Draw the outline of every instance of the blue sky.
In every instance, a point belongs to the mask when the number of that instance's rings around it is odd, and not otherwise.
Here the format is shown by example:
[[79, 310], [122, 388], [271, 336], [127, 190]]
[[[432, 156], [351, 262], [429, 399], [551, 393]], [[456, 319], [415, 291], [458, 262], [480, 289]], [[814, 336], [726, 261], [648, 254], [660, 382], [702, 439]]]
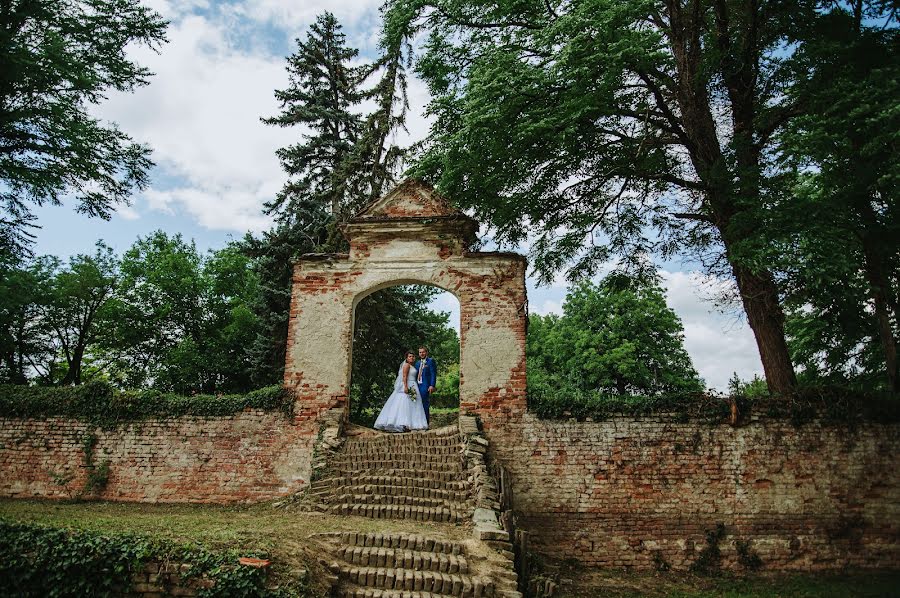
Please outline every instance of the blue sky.
[[[362, 61], [373, 57], [377, 50], [380, 0], [310, 0], [298, 3], [269, 0], [237, 0], [226, 2], [195, 0], [145, 0], [171, 22], [168, 43], [157, 54], [145, 48], [133, 47], [131, 54], [155, 73], [150, 85], [134, 93], [113, 95], [94, 111], [99, 118], [115, 122], [132, 137], [153, 147], [155, 163], [150, 187], [107, 221], [79, 216], [68, 206], [37, 209], [41, 230], [37, 231], [36, 252], [64, 256], [91, 251], [96, 240], [101, 238], [121, 253], [137, 239], [157, 229], [194, 239], [201, 250], [216, 249], [249, 231], [259, 233], [271, 224], [261, 211], [262, 203], [273, 196], [285, 181], [274, 151], [294, 141], [300, 132], [264, 126], [258, 118], [278, 113], [273, 91], [287, 86], [284, 60], [319, 12], [330, 9], [343, 25], [349, 44], [359, 49]], [[686, 349], [709, 386], [723, 390], [733, 371], [745, 379], [762, 372], [752, 334], [738, 311], [719, 313], [708, 299], [731, 283], [694, 272], [689, 265], [668, 262], [661, 267], [668, 303], [684, 321]], [[425, 85], [414, 79], [410, 82], [408, 131], [397, 138], [402, 145], [424, 138], [430, 125], [422, 114], [429, 97]], [[567, 287], [561, 275], [552, 285], [538, 288], [531, 277], [528, 282], [530, 310], [542, 314], [561, 311]], [[458, 302], [445, 292], [435, 300], [435, 307], [453, 312], [453, 321], [458, 323]]]

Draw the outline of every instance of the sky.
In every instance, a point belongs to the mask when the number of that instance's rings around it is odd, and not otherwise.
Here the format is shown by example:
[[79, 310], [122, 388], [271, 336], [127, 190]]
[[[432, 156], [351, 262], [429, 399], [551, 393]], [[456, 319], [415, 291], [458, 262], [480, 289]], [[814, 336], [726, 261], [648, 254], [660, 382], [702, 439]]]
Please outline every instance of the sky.
[[[349, 46], [359, 48], [362, 61], [377, 55], [381, 0], [306, 0], [302, 2], [271, 0], [144, 0], [169, 21], [168, 42], [157, 53], [141, 46], [128, 49], [132, 57], [155, 73], [149, 85], [129, 94], [113, 94], [93, 111], [98, 118], [115, 123], [137, 141], [151, 145], [155, 164], [148, 189], [135, 195], [130, 206], [122, 206], [109, 222], [77, 215], [70, 206], [45, 206], [36, 210], [39, 221], [35, 251], [62, 257], [91, 252], [95, 241], [101, 238], [121, 254], [138, 238], [159, 229], [194, 240], [201, 251], [221, 248], [231, 239], [266, 230], [272, 222], [261, 211], [262, 204], [273, 196], [286, 180], [274, 152], [297, 140], [298, 131], [263, 125], [259, 119], [279, 112], [273, 91], [288, 86], [285, 62], [318, 14], [329, 9], [343, 25]], [[679, 315], [684, 325], [685, 347], [708, 387], [724, 391], [733, 372], [746, 380], [763, 373], [752, 333], [739, 312], [719, 313], [709, 299], [718, 287], [731, 284], [694, 271], [690, 265], [669, 262], [660, 266], [669, 306]], [[405, 146], [426, 136], [430, 125], [423, 113], [429, 97], [426, 85], [414, 78], [410, 79], [408, 132], [399, 134], [398, 143]], [[527, 280], [530, 311], [537, 314], [561, 313], [567, 286], [562, 275], [550, 285], [539, 287], [532, 275]], [[447, 292], [434, 299], [434, 308], [451, 312], [451, 320], [458, 327], [458, 301]]]

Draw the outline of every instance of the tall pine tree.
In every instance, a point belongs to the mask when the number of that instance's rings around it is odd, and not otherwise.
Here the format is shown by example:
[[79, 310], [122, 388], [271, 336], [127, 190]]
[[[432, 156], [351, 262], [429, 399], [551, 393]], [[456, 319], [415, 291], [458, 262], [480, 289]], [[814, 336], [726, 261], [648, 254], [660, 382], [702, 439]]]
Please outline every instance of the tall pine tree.
[[[381, 57], [370, 65], [352, 66], [359, 51], [346, 46], [346, 38], [334, 16], [326, 12], [311, 26], [305, 40], [298, 40], [298, 51], [288, 58], [289, 87], [275, 92], [281, 106], [281, 113], [262, 122], [283, 127], [303, 126], [310, 130], [296, 143], [277, 151], [288, 180], [278, 196], [264, 207], [267, 213], [275, 215], [277, 225], [260, 239], [244, 238], [244, 249], [254, 260], [261, 287], [255, 310], [265, 329], [249, 347], [254, 365], [252, 376], [256, 384], [279, 382], [284, 368], [290, 295], [291, 259], [309, 251], [336, 252], [346, 249], [346, 242], [336, 228], [371, 200], [383, 194], [394, 181], [404, 152], [390, 141], [392, 134], [404, 125], [407, 106], [405, 70], [409, 59], [409, 43], [383, 44]], [[369, 300], [358, 310], [357, 321], [362, 330], [374, 330], [380, 313], [414, 301], [415, 307], [425, 309], [430, 293], [396, 293], [390, 289]], [[361, 113], [362, 102], [373, 102], [376, 109], [366, 116]], [[378, 79], [371, 88], [364, 87], [370, 79]], [[379, 367], [361, 368], [373, 372]]]

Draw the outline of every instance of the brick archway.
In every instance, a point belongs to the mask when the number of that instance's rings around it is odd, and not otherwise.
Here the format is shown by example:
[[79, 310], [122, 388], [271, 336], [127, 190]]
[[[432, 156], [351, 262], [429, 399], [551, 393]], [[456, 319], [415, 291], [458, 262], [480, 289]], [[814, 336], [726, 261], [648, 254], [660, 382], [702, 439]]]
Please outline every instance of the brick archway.
[[295, 262], [284, 383], [297, 393], [296, 413], [300, 419], [315, 419], [323, 411], [337, 407], [348, 408], [354, 310], [361, 299], [375, 291], [400, 284], [423, 284], [439, 287], [455, 295], [460, 305], [460, 411], [493, 420], [519, 416], [525, 409], [525, 330], [527, 319], [527, 299], [525, 287], [526, 259], [514, 253], [468, 251], [474, 242], [478, 223], [453, 208], [431, 189], [420, 182], [408, 180], [358, 214], [342, 229], [350, 244], [349, 254], [307, 254]]

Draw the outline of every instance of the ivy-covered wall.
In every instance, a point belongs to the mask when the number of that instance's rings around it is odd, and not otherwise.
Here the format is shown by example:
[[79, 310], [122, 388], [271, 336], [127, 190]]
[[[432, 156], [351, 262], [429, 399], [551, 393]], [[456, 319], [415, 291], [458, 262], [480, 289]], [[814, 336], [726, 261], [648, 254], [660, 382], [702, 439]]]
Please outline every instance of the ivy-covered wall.
[[843, 566], [900, 568], [900, 476], [896, 465], [900, 447], [900, 424], [895, 422], [807, 420], [785, 417], [748, 416], [735, 427], [724, 421], [672, 414], [613, 416], [597, 422], [547, 421], [529, 415], [486, 428], [494, 458], [500, 459], [510, 476], [520, 525], [534, 533], [530, 546], [545, 555], [608, 567], [646, 570], [708, 568], [787, 570], [835, 569]]
[[317, 431], [310, 422], [296, 422], [283, 412], [248, 409], [229, 416], [185, 416], [166, 418], [149, 418], [106, 429], [91, 422], [62, 417], [32, 418], [0, 418], [0, 496], [60, 498], [86, 497], [145, 502], [254, 502], [292, 493], [303, 488], [309, 479], [313, 444]]

